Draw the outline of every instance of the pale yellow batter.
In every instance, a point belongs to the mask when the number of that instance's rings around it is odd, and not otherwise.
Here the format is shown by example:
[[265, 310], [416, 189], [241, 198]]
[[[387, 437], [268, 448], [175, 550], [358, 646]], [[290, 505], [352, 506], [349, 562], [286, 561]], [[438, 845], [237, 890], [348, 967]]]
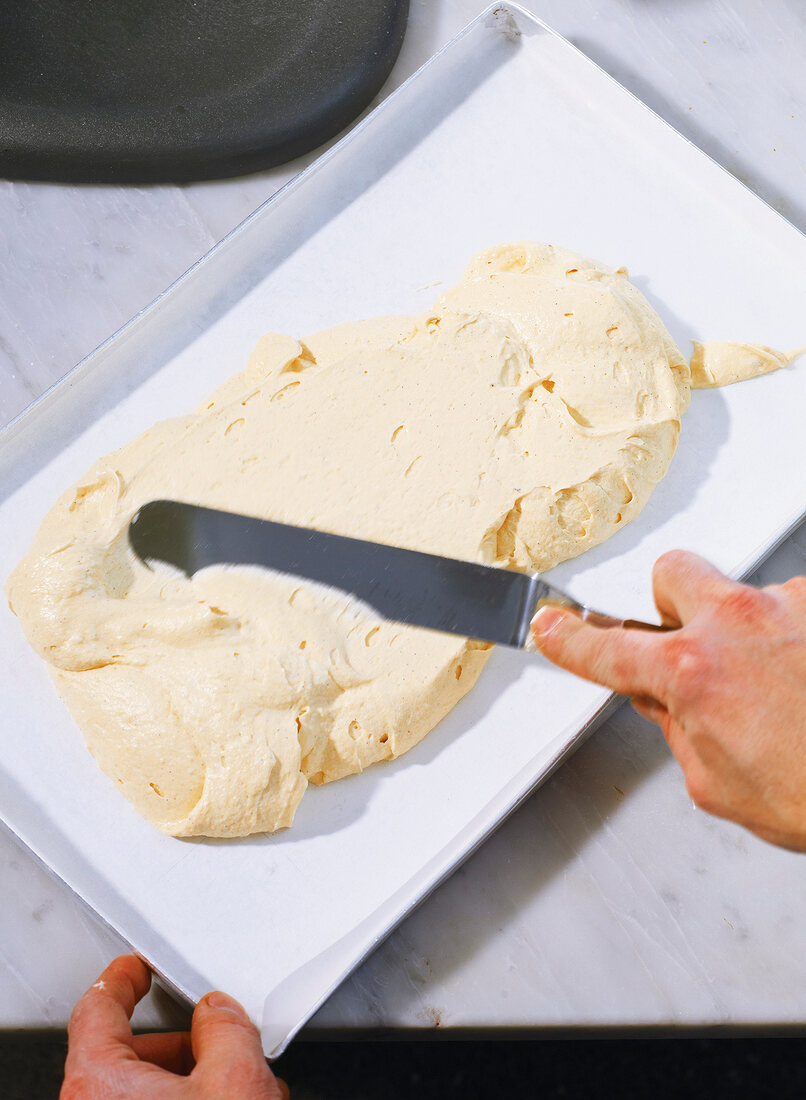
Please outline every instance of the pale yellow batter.
[[460, 284], [423, 315], [346, 324], [300, 342], [278, 334], [262, 338], [245, 371], [227, 382], [191, 415], [162, 423], [97, 463], [52, 509], [6, 589], [30, 642], [44, 658], [100, 766], [145, 817], [173, 835], [237, 836], [289, 826], [307, 785], [339, 778], [407, 751], [472, 687], [487, 657], [487, 648], [473, 641], [362, 619], [351, 602], [257, 570], [210, 569], [189, 580], [147, 570], [129, 551], [125, 530], [136, 508], [153, 498], [173, 498], [501, 566], [545, 569], [600, 542], [635, 516], [670, 463], [689, 396], [689, 368], [655, 313], [623, 273], [549, 245], [519, 244], [490, 249], [473, 260]]
[[742, 381], [774, 371], [789, 365], [806, 350], [802, 348], [788, 353], [779, 351], [764, 345], [742, 343], [730, 341], [711, 341], [704, 343], [693, 341], [693, 352], [690, 360], [692, 388], [714, 388]]

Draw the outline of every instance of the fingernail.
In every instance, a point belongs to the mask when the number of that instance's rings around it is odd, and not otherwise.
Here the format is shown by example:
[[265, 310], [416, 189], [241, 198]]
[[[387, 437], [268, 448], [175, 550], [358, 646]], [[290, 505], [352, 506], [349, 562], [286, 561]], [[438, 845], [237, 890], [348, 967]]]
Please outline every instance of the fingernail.
[[214, 1009], [225, 1010], [230, 1012], [245, 1020], [248, 1018], [246, 1013], [240, 1003], [226, 993], [220, 991], [216, 991], [207, 995], [205, 999], [208, 1006]]
[[544, 606], [538, 610], [531, 623], [531, 629], [538, 647], [542, 645], [556, 629], [564, 617], [562, 612], [552, 606]]

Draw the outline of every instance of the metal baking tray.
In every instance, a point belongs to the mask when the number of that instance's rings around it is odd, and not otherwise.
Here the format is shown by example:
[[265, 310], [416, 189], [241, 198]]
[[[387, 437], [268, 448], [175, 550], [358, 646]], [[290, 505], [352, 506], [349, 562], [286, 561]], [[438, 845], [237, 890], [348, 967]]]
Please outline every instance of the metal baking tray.
[[[97, 458], [165, 416], [185, 413], [226, 376], [240, 369], [259, 335], [271, 329], [302, 335], [348, 318], [424, 310], [478, 249], [511, 238], [547, 239], [629, 269], [685, 350], [690, 338], [731, 338], [791, 347], [804, 344], [805, 238], [544, 24], [516, 5], [491, 6], [349, 134], [260, 208], [152, 304], [5, 429], [0, 439], [0, 576], [7, 577], [54, 498]], [[30, 849], [148, 960], [171, 988], [191, 1002], [215, 986], [232, 991], [262, 1027], [266, 1053], [277, 1055], [330, 991], [576, 747], [613, 702], [606, 691], [560, 672], [533, 656], [498, 650], [474, 690], [408, 756], [307, 794], [291, 831], [236, 841], [184, 841], [162, 835], [140, 818], [99, 771], [12, 615], [0, 611], [0, 693], [5, 733], [0, 761], [0, 813]], [[736, 576], [758, 563], [805, 514], [800, 411], [806, 406], [806, 369], [801, 365], [729, 389], [694, 393], [673, 465], [642, 514], [611, 540], [552, 573], [580, 599], [626, 616], [651, 617], [650, 565], [665, 548], [682, 545], [697, 550]]]

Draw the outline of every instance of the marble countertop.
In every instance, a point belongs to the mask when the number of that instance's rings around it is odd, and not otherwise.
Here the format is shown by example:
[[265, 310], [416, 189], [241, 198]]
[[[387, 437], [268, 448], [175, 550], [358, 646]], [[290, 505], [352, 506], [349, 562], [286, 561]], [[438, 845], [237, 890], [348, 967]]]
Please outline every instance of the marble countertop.
[[[803, 857], [767, 846], [744, 831], [694, 809], [660, 732], [625, 706], [332, 996], [305, 1031], [312, 1038], [326, 1030], [397, 1028], [558, 1028], [796, 1024], [806, 1019], [806, 880]], [[8, 420], [135, 313], [312, 157], [244, 179], [173, 187], [84, 187], [0, 182], [0, 423]], [[533, 0], [528, 6], [802, 230], [806, 231], [806, 91], [801, 65], [806, 52], [806, 12], [800, 0]], [[64, 1026], [74, 1000], [124, 945], [4, 831], [0, 834], [0, 1027]], [[399, 84], [484, 6], [482, 0], [412, 0], [408, 35], [387, 89]], [[806, 571], [806, 528], [799, 529], [757, 573], [753, 582], [766, 585]], [[157, 988], [137, 1009], [135, 1024], [182, 1027], [187, 1015]]]

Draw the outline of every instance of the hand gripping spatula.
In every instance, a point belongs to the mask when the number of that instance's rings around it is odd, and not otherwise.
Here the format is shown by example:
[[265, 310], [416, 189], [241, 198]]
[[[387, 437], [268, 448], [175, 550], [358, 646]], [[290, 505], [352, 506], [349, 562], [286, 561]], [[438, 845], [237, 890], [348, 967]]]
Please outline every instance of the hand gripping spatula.
[[342, 590], [363, 602], [384, 618], [411, 625], [523, 649], [530, 639], [530, 623], [542, 604], [566, 606], [597, 626], [665, 630], [669, 627], [611, 617], [589, 609], [535, 573], [525, 573], [418, 552], [175, 501], [159, 500], [144, 504], [130, 521], [129, 538], [133, 550], [147, 564], [153, 561], [170, 564], [190, 576], [204, 568], [222, 564], [259, 566]]

